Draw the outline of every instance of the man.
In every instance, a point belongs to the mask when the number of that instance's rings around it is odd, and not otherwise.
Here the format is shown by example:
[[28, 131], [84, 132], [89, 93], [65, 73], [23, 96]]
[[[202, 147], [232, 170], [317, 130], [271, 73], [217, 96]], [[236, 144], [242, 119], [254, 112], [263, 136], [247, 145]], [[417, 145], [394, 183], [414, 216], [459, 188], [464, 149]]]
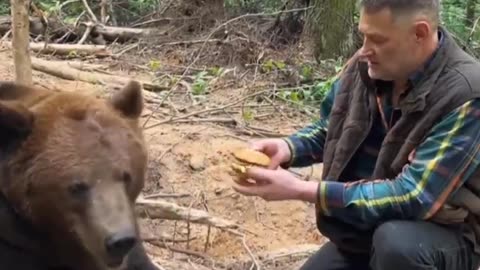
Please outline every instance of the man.
[[[234, 185], [235, 190], [243, 194], [259, 196], [267, 200], [300, 200], [315, 203], [317, 211], [317, 226], [320, 232], [331, 240], [303, 265], [302, 270], [421, 269], [475, 270], [479, 267], [480, 239], [480, 98], [480, 64], [457, 46], [449, 33], [439, 25], [439, 0], [362, 0], [359, 29], [364, 36], [363, 47], [351, 58], [321, 106], [322, 119], [283, 139], [268, 139], [252, 142], [252, 147], [269, 155], [273, 159], [269, 169], [250, 168], [247, 173], [257, 184]], [[317, 162], [323, 162], [323, 175], [320, 182], [304, 182], [284, 169], [293, 166], [299, 167], [310, 165]]]

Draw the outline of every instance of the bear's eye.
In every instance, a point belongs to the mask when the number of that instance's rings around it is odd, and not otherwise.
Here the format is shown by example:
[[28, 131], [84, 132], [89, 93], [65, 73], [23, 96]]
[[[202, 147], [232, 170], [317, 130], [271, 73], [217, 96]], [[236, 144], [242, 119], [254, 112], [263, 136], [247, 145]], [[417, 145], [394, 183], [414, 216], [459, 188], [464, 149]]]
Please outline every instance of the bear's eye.
[[131, 175], [127, 172], [123, 172], [122, 180], [127, 184], [129, 184], [132, 180], [132, 179]]
[[86, 183], [82, 182], [76, 182], [69, 186], [69, 192], [76, 197], [83, 197], [87, 195], [88, 193], [90, 188]]

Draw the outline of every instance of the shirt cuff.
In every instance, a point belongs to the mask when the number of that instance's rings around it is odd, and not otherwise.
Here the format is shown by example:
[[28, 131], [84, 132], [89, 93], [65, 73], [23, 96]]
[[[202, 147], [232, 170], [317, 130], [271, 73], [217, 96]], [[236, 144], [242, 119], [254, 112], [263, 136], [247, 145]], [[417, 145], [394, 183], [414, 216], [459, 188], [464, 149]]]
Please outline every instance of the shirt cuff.
[[299, 143], [295, 140], [293, 136], [291, 136], [289, 137], [283, 138], [283, 139], [287, 144], [290, 151], [290, 160], [280, 165], [282, 168], [286, 169], [290, 168], [295, 160], [295, 153]]
[[291, 155], [291, 157], [289, 161], [283, 164], [282, 165], [283, 168], [288, 168], [292, 166], [294, 164], [298, 154], [306, 151], [304, 144], [301, 139], [293, 135], [282, 139], [287, 142]]
[[331, 215], [330, 211], [335, 208], [344, 208], [344, 196], [345, 184], [340, 182], [326, 181], [322, 180], [318, 187], [318, 203], [320, 207], [321, 213], [328, 216]]

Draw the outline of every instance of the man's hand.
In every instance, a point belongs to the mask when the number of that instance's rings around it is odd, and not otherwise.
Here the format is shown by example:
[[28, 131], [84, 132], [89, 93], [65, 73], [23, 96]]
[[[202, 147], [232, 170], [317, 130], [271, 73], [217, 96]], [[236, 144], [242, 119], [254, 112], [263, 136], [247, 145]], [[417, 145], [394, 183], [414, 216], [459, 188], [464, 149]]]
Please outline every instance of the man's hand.
[[263, 139], [261, 140], [256, 140], [249, 143], [251, 148], [264, 153], [271, 158], [271, 162], [268, 169], [275, 169], [281, 164], [289, 161], [291, 157], [291, 153], [289, 148], [287, 142], [281, 139]]
[[241, 184], [235, 183], [233, 187], [237, 192], [247, 196], [258, 196], [268, 201], [279, 200], [300, 200], [315, 203], [317, 198], [318, 182], [307, 182], [299, 179], [291, 173], [281, 168], [274, 170], [257, 167], [252, 167], [247, 170], [247, 177], [255, 182], [254, 184], [246, 182]]

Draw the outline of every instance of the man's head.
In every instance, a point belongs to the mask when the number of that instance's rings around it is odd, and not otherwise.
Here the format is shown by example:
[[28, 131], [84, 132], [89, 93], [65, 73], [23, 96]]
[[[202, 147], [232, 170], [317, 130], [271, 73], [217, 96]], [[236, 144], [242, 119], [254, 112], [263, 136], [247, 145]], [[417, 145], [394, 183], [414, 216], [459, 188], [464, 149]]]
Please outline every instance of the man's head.
[[436, 48], [438, 40], [437, 35], [437, 31], [439, 23], [439, 0], [360, 0], [360, 14], [359, 31], [364, 35], [363, 45], [360, 51], [361, 55], [369, 64], [369, 74], [373, 79], [392, 80], [405, 80], [411, 72], [420, 67]]

